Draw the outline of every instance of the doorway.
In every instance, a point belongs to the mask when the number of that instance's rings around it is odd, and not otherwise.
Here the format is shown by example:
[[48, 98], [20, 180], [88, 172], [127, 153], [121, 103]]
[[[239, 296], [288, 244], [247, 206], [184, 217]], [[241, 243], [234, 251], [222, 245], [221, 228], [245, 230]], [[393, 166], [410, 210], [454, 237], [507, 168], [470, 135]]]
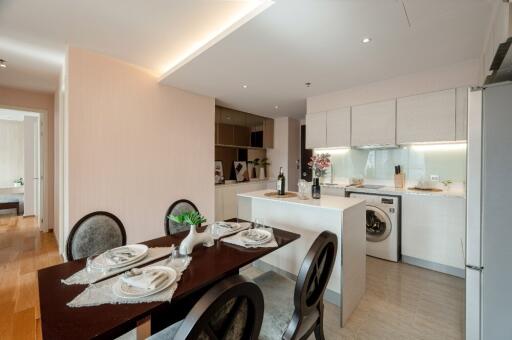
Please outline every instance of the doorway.
[[[45, 222], [44, 177], [44, 159], [45, 152], [44, 148], [43, 129], [45, 113], [11, 108], [0, 108], [0, 164], [0, 201], [9, 203], [16, 208], [16, 213], [24, 217], [33, 216], [37, 226], [46, 232], [47, 227]], [[11, 213], [6, 209], [1, 209], [0, 214]]]

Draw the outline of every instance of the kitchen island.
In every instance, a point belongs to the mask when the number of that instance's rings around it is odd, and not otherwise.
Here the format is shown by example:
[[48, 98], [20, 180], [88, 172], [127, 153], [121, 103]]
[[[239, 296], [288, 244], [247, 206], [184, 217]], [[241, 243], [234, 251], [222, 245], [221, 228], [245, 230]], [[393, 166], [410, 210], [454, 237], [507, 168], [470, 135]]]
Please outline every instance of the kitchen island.
[[336, 262], [324, 298], [340, 307], [340, 320], [343, 327], [353, 311], [358, 305], [365, 291], [366, 261], [366, 254], [365, 201], [358, 199], [323, 195], [321, 199], [315, 200], [311, 199], [303, 200], [296, 197], [292, 198], [280, 198], [264, 196], [269, 190], [251, 192], [238, 194], [238, 218], [253, 221], [257, 218], [261, 218], [266, 225], [301, 234], [301, 238], [289, 246], [264, 257], [259, 264], [263, 269], [274, 270], [294, 279], [298, 273], [304, 257], [315, 239], [322, 231], [326, 230], [338, 235], [338, 248]]

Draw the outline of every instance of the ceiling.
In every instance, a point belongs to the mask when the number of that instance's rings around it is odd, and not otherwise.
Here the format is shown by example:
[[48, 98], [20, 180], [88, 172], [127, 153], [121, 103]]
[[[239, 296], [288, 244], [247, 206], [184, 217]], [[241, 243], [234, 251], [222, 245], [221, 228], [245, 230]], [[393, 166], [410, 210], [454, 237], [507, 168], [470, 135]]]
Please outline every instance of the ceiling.
[[193, 56], [244, 23], [269, 5], [269, 0], [154, 0], [148, 1], [134, 0], [0, 0], [0, 59], [6, 59], [9, 67], [0, 70], [0, 85], [44, 91], [52, 91], [57, 87], [60, 70], [63, 63], [67, 44], [89, 49], [121, 59], [149, 70], [157, 76], [161, 76], [188, 57]]
[[[162, 83], [216, 97], [219, 104], [243, 111], [270, 116], [301, 116], [305, 114], [307, 97], [447, 65], [468, 59], [479, 58], [483, 50], [484, 38], [487, 34], [492, 10], [492, 0], [474, 0], [398, 0], [276, 0], [272, 6], [188, 63], [162, 79]], [[372, 43], [361, 44], [362, 37], [372, 37]], [[311, 88], [306, 87], [304, 82], [312, 82]]]

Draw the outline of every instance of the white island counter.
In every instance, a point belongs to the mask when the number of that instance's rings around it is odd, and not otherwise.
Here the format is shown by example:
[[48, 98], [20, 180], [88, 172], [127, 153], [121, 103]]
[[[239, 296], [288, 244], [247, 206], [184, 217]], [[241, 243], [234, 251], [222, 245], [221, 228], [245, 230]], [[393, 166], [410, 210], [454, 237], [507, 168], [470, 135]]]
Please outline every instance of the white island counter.
[[262, 258], [263, 265], [269, 269], [274, 269], [290, 276], [296, 277], [306, 254], [315, 239], [322, 231], [326, 230], [338, 235], [338, 251], [335, 265], [324, 298], [340, 307], [342, 327], [359, 303], [365, 291], [366, 259], [366, 236], [365, 201], [358, 199], [324, 195], [318, 200], [301, 200], [297, 198], [277, 198], [264, 196], [270, 190], [262, 190], [253, 192], [238, 194], [238, 218], [252, 221], [256, 218], [262, 218], [267, 225], [300, 234], [302, 238]]

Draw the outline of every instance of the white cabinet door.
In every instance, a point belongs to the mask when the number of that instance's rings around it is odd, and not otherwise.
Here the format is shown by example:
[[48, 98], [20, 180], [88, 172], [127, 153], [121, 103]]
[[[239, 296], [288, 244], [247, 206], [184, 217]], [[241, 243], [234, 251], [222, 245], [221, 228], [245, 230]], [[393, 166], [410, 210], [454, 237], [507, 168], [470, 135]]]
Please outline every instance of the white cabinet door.
[[414, 258], [461, 269], [465, 269], [465, 207], [466, 203], [465, 199], [458, 197], [451, 197], [405, 194], [402, 198], [402, 254]]
[[352, 107], [352, 146], [381, 145], [392, 145], [396, 144], [396, 100], [391, 100], [380, 102], [355, 106]]
[[350, 132], [351, 128], [350, 123], [350, 107], [346, 107], [326, 112], [326, 119], [326, 147], [350, 147]]
[[222, 185], [220, 185], [215, 188], [215, 219], [216, 221], [220, 221], [224, 220], [224, 191]]
[[402, 98], [397, 99], [397, 140], [398, 144], [405, 144], [421, 142], [434, 142], [455, 141], [455, 123], [456, 119], [455, 110], [455, 89], [448, 90], [425, 94]]
[[326, 125], [326, 112], [322, 112], [318, 113], [311, 113], [306, 115], [306, 148], [310, 149], [315, 148], [322, 148], [326, 147], [326, 136], [327, 132]]
[[463, 141], [467, 140], [467, 128], [468, 106], [468, 94], [469, 88], [457, 88], [456, 91], [456, 131], [455, 133], [457, 141]]

